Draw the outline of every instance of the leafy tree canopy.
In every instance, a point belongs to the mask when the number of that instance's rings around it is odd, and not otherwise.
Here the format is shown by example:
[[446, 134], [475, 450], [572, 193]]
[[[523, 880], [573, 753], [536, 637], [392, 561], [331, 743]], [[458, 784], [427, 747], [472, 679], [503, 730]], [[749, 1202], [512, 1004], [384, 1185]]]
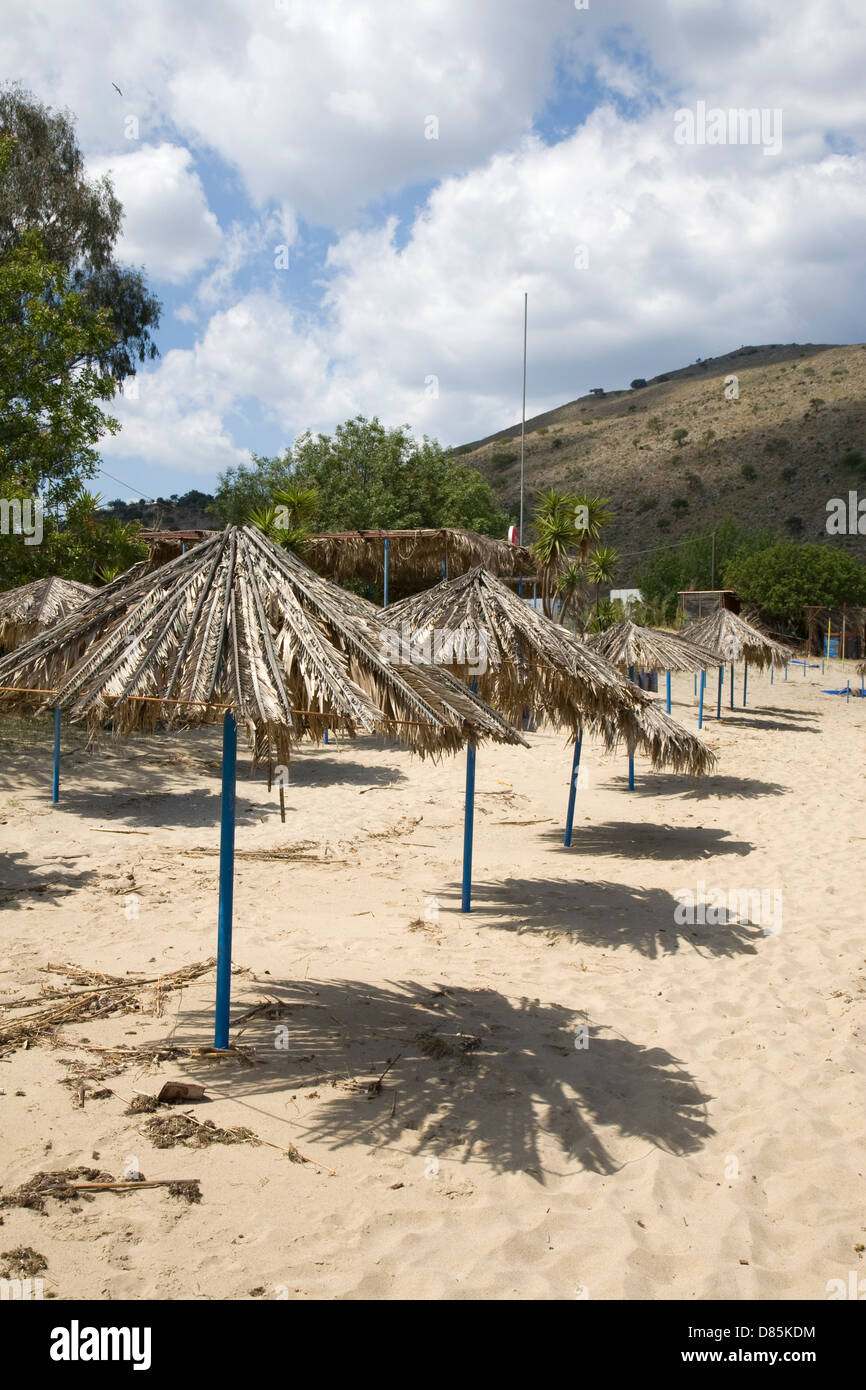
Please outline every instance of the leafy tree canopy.
[[735, 589], [742, 600], [756, 604], [763, 618], [776, 623], [802, 624], [804, 606], [812, 604], [839, 607], [843, 604], [866, 604], [866, 566], [849, 554], [830, 545], [804, 544], [780, 541], [766, 549], [738, 553], [725, 568], [725, 586]]
[[139, 538], [140, 524], [123, 522], [98, 515], [100, 498], [82, 489], [67, 505], [61, 522], [49, 511], [44, 514], [40, 544], [27, 544], [21, 535], [0, 534], [0, 588], [10, 588], [53, 575], [98, 585], [117, 576], [137, 561], [147, 557], [147, 547]]
[[95, 444], [107, 431], [116, 432], [118, 423], [102, 411], [100, 403], [112, 399], [116, 384], [94, 364], [85, 365], [109, 347], [114, 337], [107, 310], [91, 308], [59, 266], [47, 261], [36, 236], [29, 232], [18, 245], [0, 255], [0, 496], [46, 494], [50, 504], [64, 504], [78, 493], [81, 479], [92, 475], [99, 464]]
[[447, 526], [467, 528], [485, 534], [504, 536], [507, 520], [490, 487], [477, 471], [462, 466], [433, 439], [417, 440], [406, 426], [386, 428], [378, 419], [358, 416], [338, 426], [332, 435], [304, 433], [292, 448], [274, 459], [253, 455], [252, 463], [227, 470], [219, 479], [215, 507], [223, 521], [239, 523], [248, 519], [253, 511], [265, 512], [277, 501], [277, 493], [293, 488], [316, 489], [315, 512], [307, 519], [311, 530], [394, 529]]
[[665, 544], [656, 547], [634, 570], [634, 584], [640, 588], [645, 602], [661, 613], [662, 620], [671, 621], [676, 613], [679, 591], [691, 589], [709, 589], [713, 588], [713, 532], [715, 532], [715, 587], [721, 587], [725, 567], [735, 554], [751, 552], [775, 543], [777, 536], [763, 532], [747, 536], [734, 520], [727, 518], [715, 526], [695, 532], [676, 546]]
[[16, 83], [0, 88], [0, 141], [7, 153], [0, 170], [0, 258], [22, 244], [28, 232], [37, 231], [47, 260], [61, 269], [88, 309], [106, 311], [112, 332], [95, 357], [102, 370], [119, 380], [134, 374], [136, 364], [158, 356], [152, 334], [159, 324], [161, 304], [148, 290], [141, 270], [120, 265], [114, 258], [113, 249], [121, 229], [122, 208], [109, 179], [88, 180], [71, 113], [49, 109]]

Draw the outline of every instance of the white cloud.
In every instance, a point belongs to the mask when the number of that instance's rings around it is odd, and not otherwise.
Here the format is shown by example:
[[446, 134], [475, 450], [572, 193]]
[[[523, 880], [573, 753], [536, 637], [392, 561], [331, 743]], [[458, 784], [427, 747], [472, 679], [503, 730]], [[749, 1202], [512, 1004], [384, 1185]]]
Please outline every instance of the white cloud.
[[222, 235], [216, 218], [209, 208], [201, 181], [194, 169], [191, 152], [183, 147], [165, 143], [157, 146], [146, 146], [125, 155], [92, 159], [87, 170], [95, 178], [109, 173], [124, 210], [123, 232], [115, 251], [120, 259], [136, 264], [144, 264], [149, 275], [173, 282], [182, 282], [201, 269], [222, 250]]
[[[307, 322], [275, 295], [253, 294], [214, 314], [194, 351], [172, 353], [146, 378], [155, 403], [142, 439], [153, 457], [178, 459], [183, 421], [220, 422], [211, 448], [202, 432], [182, 445], [186, 466], [207, 472], [223, 466], [245, 429], [230, 417], [250, 398], [279, 426], [287, 443], [304, 426], [327, 429], [360, 409], [457, 443], [513, 422], [519, 414], [523, 290], [530, 294], [529, 405], [532, 412], [572, 399], [594, 385], [613, 386], [751, 341], [854, 340], [863, 317], [866, 214], [866, 160], [832, 155], [813, 166], [765, 160], [758, 149], [711, 150], [677, 147], [667, 113], [637, 127], [608, 110], [599, 110], [574, 137], [550, 148], [533, 139], [462, 178], [448, 180], [435, 191], [402, 248], [395, 241], [396, 225], [344, 235], [329, 254], [331, 281], [320, 318]], [[115, 448], [138, 450], [139, 439], [122, 435]], [[589, 266], [576, 269], [576, 247], [588, 249]]]

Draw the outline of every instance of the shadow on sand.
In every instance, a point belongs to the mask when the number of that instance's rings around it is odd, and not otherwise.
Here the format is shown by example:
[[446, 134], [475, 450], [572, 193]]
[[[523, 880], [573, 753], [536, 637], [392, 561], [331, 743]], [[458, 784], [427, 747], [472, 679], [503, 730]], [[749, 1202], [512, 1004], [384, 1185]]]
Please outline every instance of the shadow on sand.
[[728, 832], [718, 828], [655, 825], [638, 822], [617, 822], [577, 824], [573, 827], [572, 844], [569, 850], [562, 845], [563, 831], [544, 831], [539, 838], [558, 846], [566, 854], [586, 854], [616, 856], [633, 859], [657, 859], [674, 860], [706, 858], [717, 855], [747, 855], [755, 848], [750, 842], [727, 839]]
[[[474, 925], [521, 932], [540, 932], [568, 937], [571, 941], [608, 949], [630, 948], [649, 958], [673, 954], [687, 945], [703, 956], [731, 957], [756, 953], [756, 944], [764, 938], [761, 927], [726, 913], [726, 920], [714, 926], [680, 925], [673, 919], [679, 901], [665, 889], [635, 887], [608, 881], [574, 882], [563, 879], [529, 879], [509, 878], [498, 881], [473, 883], [472, 909]], [[455, 883], [440, 900], [455, 911], [459, 905], [460, 889]], [[694, 893], [696, 885], [686, 880], [676, 887]]]
[[53, 861], [48, 867], [44, 864], [33, 865], [23, 852], [0, 852], [0, 910], [12, 910], [49, 901], [56, 901], [74, 892], [96, 877], [95, 871], [70, 872], [66, 866], [70, 860]]
[[[356, 981], [242, 983], [238, 981], [232, 1042], [254, 1049], [255, 1065], [244, 1069], [236, 1062], [197, 1066], [200, 1080], [207, 1072], [211, 1094], [223, 1092], [250, 1112], [243, 1121], [255, 1128], [255, 1112], [287, 1121], [286, 1142], [328, 1145], [332, 1150], [351, 1143], [388, 1146], [465, 1163], [481, 1159], [501, 1172], [528, 1172], [540, 1182], [564, 1162], [601, 1174], [615, 1173], [625, 1159], [618, 1140], [632, 1138], [678, 1155], [694, 1154], [713, 1134], [705, 1110], [707, 1099], [685, 1067], [665, 1049], [637, 1044], [567, 1008], [525, 999], [510, 999], [492, 989], [428, 988], [412, 981], [378, 986]], [[210, 1010], [184, 1014], [173, 1041], [199, 1040], [213, 1028]], [[316, 1105], [285, 1104], [286, 1091], [302, 1090]], [[616, 1129], [618, 1155], [611, 1152], [597, 1128]], [[270, 1098], [278, 1093], [285, 1098], [275, 1115]], [[284, 1034], [288, 1046], [278, 1051], [274, 1042]]]

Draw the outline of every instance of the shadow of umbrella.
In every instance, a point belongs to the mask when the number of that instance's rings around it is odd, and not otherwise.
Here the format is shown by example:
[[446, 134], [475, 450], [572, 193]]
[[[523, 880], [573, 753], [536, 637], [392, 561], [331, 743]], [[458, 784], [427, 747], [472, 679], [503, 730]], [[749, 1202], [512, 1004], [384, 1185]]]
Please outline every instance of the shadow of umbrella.
[[[271, 1100], [296, 1088], [318, 1097], [302, 1120], [289, 1119], [292, 1142], [324, 1144], [333, 1149], [356, 1143], [384, 1145], [459, 1162], [483, 1161], [499, 1172], [528, 1172], [540, 1181], [564, 1161], [596, 1173], [613, 1174], [633, 1152], [624, 1141], [639, 1140], [678, 1156], [696, 1152], [713, 1134], [706, 1115], [707, 1099], [688, 1070], [667, 1050], [638, 1044], [571, 1009], [527, 999], [510, 999], [492, 989], [428, 988], [413, 981], [380, 985], [341, 980], [257, 983], [247, 995], [232, 1033], [240, 1047], [252, 1047], [257, 1064], [225, 1078], [226, 1094], [251, 1109], [275, 1117]], [[183, 1013], [174, 1042], [206, 1033], [209, 1012]], [[282, 1031], [287, 1039], [286, 1051], [274, 1046]], [[219, 1074], [207, 1086], [218, 1095]]]
[[31, 899], [35, 902], [55, 901], [72, 893], [97, 877], [94, 871], [70, 872], [63, 868], [52, 867], [43, 873], [44, 865], [36, 866], [30, 863], [23, 852], [5, 852], [0, 852], [0, 910], [16, 910], [28, 905], [25, 900]]
[[[627, 858], [672, 860], [708, 858], [719, 855], [747, 855], [755, 848], [750, 842], [729, 839], [727, 830], [709, 827], [663, 826], [618, 821], [598, 824], [593, 822], [579, 827], [573, 832], [572, 849], [578, 852]], [[561, 834], [547, 831], [541, 834], [540, 838], [555, 844], [566, 854], [571, 852], [562, 848]]]
[[[680, 800], [693, 800], [702, 801], [712, 797], [727, 798], [751, 798], [770, 795], [783, 795], [789, 792], [790, 788], [775, 782], [769, 782], [759, 779], [729, 775], [707, 775], [696, 783], [665, 788], [665, 795]], [[663, 778], [651, 775], [643, 778], [636, 790], [638, 794], [658, 795], [662, 788]]]
[[[725, 912], [725, 920], [715, 925], [679, 925], [674, 916], [680, 902], [664, 889], [642, 888], [606, 881], [572, 882], [562, 879], [509, 879], [479, 884], [477, 899], [480, 926], [520, 932], [542, 932], [549, 936], [567, 935], [572, 941], [611, 950], [626, 946], [649, 958], [674, 954], [687, 944], [700, 955], [724, 957], [756, 953], [756, 943], [763, 939], [762, 928]], [[448, 907], [456, 906], [457, 887], [451, 886]], [[685, 883], [682, 888], [692, 891], [696, 885]]]

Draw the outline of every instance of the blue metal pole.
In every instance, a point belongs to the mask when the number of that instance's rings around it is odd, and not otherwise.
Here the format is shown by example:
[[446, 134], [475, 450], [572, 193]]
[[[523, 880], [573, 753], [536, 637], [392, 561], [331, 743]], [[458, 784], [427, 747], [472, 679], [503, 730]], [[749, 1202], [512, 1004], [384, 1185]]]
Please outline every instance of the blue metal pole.
[[214, 1047], [225, 1050], [229, 1044], [234, 856], [237, 735], [236, 721], [231, 711], [227, 711], [224, 718], [223, 738], [221, 820], [218, 927], [218, 947]]
[[572, 771], [564, 839], [564, 847], [570, 847], [572, 840], [572, 833], [574, 813], [582, 743], [582, 728], [577, 731], [574, 750]]
[[721, 719], [721, 708], [724, 673], [724, 665], [720, 665], [719, 668], [717, 701], [717, 719]]
[[518, 596], [522, 596], [522, 574], [518, 579]]
[[666, 709], [667, 713], [671, 713], [671, 670], [666, 670]]
[[475, 764], [475, 747], [470, 743], [467, 747], [464, 825], [464, 844], [461, 912], [467, 913], [471, 912], [471, 884], [474, 816]]
[[774, 665], [775, 664], [771, 663], [771, 685], [774, 684]]
[[447, 558], [443, 558], [442, 565], [442, 578], [443, 580], [447, 579]]
[[61, 713], [59, 708], [54, 709], [54, 740], [53, 763], [52, 794], [52, 803], [57, 804], [59, 800], [60, 766], [61, 742]]
[[747, 688], [748, 666], [747, 660], [744, 664], [743, 696], [743, 707], [746, 708], [747, 698]]
[[[629, 790], [634, 790], [634, 757], [630, 752], [628, 763], [628, 784]], [[630, 664], [628, 674], [630, 682], [634, 682], [634, 666]]]
[[[475, 774], [475, 746], [469, 742], [467, 751], [464, 820], [464, 843], [461, 911], [468, 914], [471, 910], [471, 890], [474, 814]], [[473, 679], [470, 687], [473, 692], [477, 691], [477, 679]]]
[[734, 664], [732, 660], [730, 667], [730, 697], [729, 706], [732, 711], [734, 707]]
[[384, 538], [384, 598], [383, 607], [387, 609], [388, 603], [389, 558], [389, 543], [388, 538]]
[[699, 712], [698, 727], [700, 730], [702, 728], [703, 718], [704, 696], [706, 683], [706, 673], [703, 669], [700, 674]]

